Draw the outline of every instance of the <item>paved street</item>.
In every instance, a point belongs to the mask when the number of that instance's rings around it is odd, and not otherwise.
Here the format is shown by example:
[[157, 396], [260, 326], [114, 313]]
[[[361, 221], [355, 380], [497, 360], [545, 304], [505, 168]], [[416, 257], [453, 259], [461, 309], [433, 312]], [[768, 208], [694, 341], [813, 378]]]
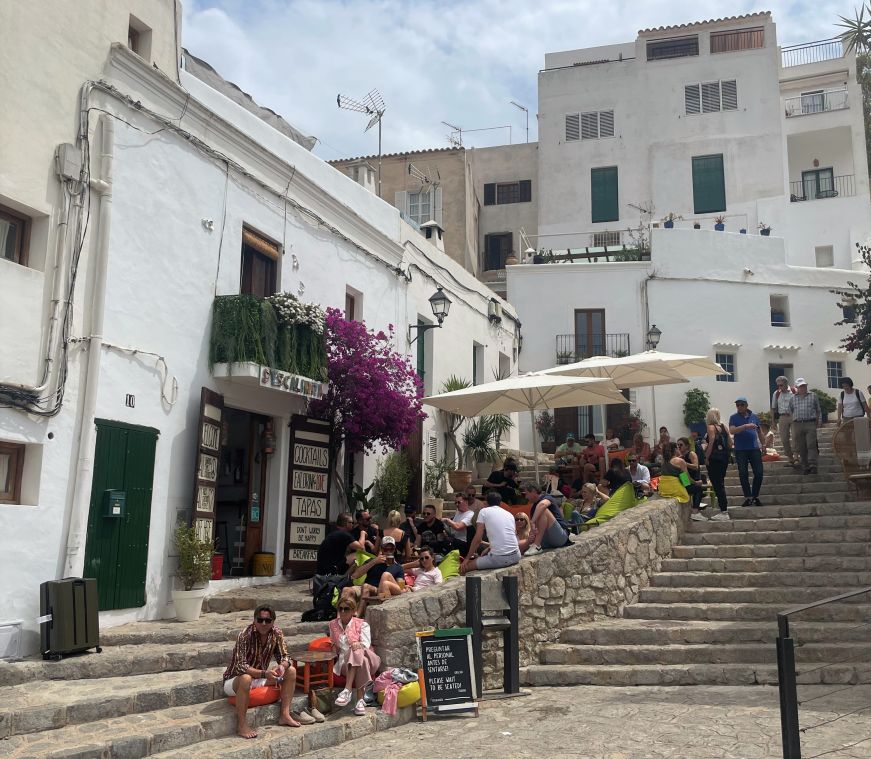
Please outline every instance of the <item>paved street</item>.
[[[453, 759], [469, 757], [583, 757], [591, 759], [658, 759], [675, 756], [684, 759], [754, 759], [782, 757], [777, 689], [768, 687], [653, 687], [617, 688], [584, 686], [567, 688], [535, 688], [528, 697], [485, 702], [478, 720], [471, 717], [434, 718], [425, 724], [416, 722], [309, 755], [318, 759], [334, 759], [370, 755], [375, 751], [390, 756], [412, 755], [434, 759]], [[866, 737], [870, 740], [850, 748], [825, 755], [834, 759], [867, 758], [871, 753], [871, 724], [866, 710], [811, 731], [803, 737], [802, 756], [807, 759]], [[815, 724], [871, 703], [871, 686], [857, 686], [811, 702], [800, 710], [802, 726]], [[799, 698], [810, 699], [845, 687], [834, 685], [802, 688]]]

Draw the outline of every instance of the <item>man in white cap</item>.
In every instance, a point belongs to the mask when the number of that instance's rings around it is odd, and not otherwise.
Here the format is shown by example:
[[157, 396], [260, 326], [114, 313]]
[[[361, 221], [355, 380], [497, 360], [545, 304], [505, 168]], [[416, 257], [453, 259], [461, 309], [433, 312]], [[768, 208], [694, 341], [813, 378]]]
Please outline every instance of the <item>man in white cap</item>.
[[791, 431], [793, 442], [798, 450], [800, 465], [804, 474], [816, 474], [818, 457], [817, 429], [821, 424], [821, 408], [817, 395], [808, 391], [808, 384], [804, 378], [797, 378], [796, 383], [796, 394], [790, 398], [789, 405], [792, 421]]

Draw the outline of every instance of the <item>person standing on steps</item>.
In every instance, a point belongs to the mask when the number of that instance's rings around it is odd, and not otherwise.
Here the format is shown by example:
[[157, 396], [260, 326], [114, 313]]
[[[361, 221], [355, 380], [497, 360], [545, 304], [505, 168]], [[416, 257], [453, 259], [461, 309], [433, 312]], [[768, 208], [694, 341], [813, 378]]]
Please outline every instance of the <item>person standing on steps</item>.
[[791, 424], [792, 418], [789, 409], [789, 401], [795, 391], [790, 387], [788, 377], [780, 376], [775, 379], [777, 388], [772, 395], [771, 406], [772, 420], [776, 423], [786, 460], [788, 465], [794, 465], [796, 459], [794, 455], [791, 443]]
[[722, 423], [719, 408], [710, 408], [706, 415], [707, 432], [706, 469], [719, 506], [719, 512], [711, 517], [711, 521], [724, 521], [729, 520], [727, 497], [725, 487], [725, 477], [730, 461], [732, 442], [728, 431]]
[[[735, 459], [743, 494], [745, 498], [743, 506], [763, 506], [759, 499], [763, 478], [763, 469], [759, 419], [749, 408], [749, 403], [746, 397], [742, 396], [735, 399], [736, 413], [729, 418], [729, 432], [733, 435]], [[748, 476], [748, 466], [752, 468], [753, 476], [752, 488]]]
[[841, 385], [842, 389], [837, 407], [838, 423], [839, 425], [848, 420], [865, 416], [867, 412], [867, 404], [861, 390], [854, 389], [854, 384], [851, 378], [846, 376], [841, 379]]
[[804, 474], [817, 474], [818, 452], [817, 430], [821, 425], [821, 409], [818, 398], [815, 393], [809, 392], [806, 380], [799, 377], [796, 381], [796, 393], [790, 400], [790, 410], [792, 414], [792, 436], [797, 448], [800, 459], [800, 465]]
[[[230, 663], [223, 675], [225, 695], [236, 697], [237, 735], [248, 739], [257, 737], [257, 732], [250, 727], [246, 720], [251, 688], [281, 684], [281, 704], [278, 724], [290, 727], [298, 727], [302, 724], [314, 724], [316, 718], [302, 712], [296, 720], [290, 711], [296, 683], [296, 669], [291, 665], [286, 644], [282, 631], [274, 625], [276, 614], [270, 605], [260, 605], [255, 609], [253, 622], [238, 635], [232, 654]], [[269, 664], [274, 656], [277, 666], [270, 669]]]

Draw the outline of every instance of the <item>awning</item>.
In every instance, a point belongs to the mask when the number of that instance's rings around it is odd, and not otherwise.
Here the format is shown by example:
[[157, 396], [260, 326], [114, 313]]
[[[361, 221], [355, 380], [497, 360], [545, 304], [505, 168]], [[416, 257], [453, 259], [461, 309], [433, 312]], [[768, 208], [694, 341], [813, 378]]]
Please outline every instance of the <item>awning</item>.
[[310, 398], [321, 398], [327, 389], [327, 383], [318, 381], [299, 375], [293, 374], [251, 362], [229, 364], [223, 363], [214, 365], [212, 372], [214, 378], [248, 388], [257, 388]]

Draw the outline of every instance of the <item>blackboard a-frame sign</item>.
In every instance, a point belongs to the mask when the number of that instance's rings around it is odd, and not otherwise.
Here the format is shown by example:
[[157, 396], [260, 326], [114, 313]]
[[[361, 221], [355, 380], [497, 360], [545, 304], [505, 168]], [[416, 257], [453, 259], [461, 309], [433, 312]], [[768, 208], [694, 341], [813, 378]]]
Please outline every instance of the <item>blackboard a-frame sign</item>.
[[421, 690], [422, 718], [425, 722], [428, 710], [438, 714], [453, 712], [472, 711], [478, 716], [478, 697], [471, 640], [472, 628], [451, 628], [417, 633], [417, 641], [420, 664], [419, 675]]

